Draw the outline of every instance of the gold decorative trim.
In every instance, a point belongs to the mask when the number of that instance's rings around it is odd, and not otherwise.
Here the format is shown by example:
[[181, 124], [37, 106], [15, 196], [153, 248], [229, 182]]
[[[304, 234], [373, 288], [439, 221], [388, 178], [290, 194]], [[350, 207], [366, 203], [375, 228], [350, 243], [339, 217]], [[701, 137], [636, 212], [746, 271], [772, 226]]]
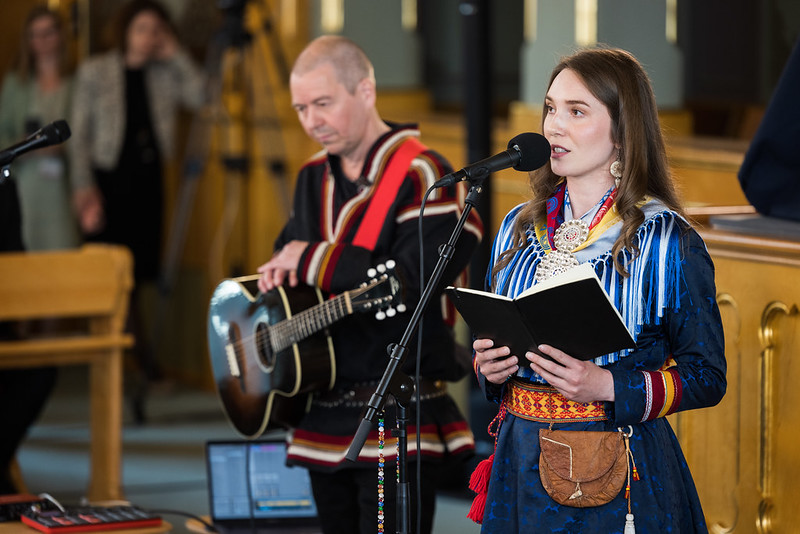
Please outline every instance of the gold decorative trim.
[[766, 498], [759, 502], [758, 511], [756, 519], [756, 526], [758, 534], [769, 534], [772, 530], [772, 522], [771, 517], [773, 505], [771, 498]]
[[738, 323], [735, 330], [736, 334], [735, 343], [738, 344], [741, 331], [741, 316], [738, 304], [735, 298], [729, 293], [718, 293], [716, 297], [716, 301], [719, 307], [730, 306], [734, 310]]
[[772, 519], [773, 439], [774, 429], [775, 349], [778, 344], [779, 330], [775, 327], [775, 323], [780, 316], [791, 316], [799, 313], [796, 305], [790, 306], [778, 301], [773, 301], [767, 305], [762, 313], [761, 324], [758, 334], [762, 349], [761, 356], [761, 362], [760, 393], [761, 397], [760, 416], [760, 445], [758, 469], [758, 488], [761, 494], [756, 525], [758, 534], [770, 534], [772, 530]]
[[729, 534], [734, 532], [736, 528], [738, 521], [738, 505], [736, 511], [736, 517], [732, 526], [730, 527], [725, 527], [719, 523], [715, 523], [710, 526], [709, 532], [712, 534]]
[[[736, 492], [736, 488], [738, 488], [740, 483], [741, 449], [741, 443], [736, 446], [735, 483], [733, 493], [730, 497], [733, 505], [734, 516], [730, 526], [726, 526], [718, 522], [711, 524], [708, 530], [713, 534], [730, 534], [736, 530], [738, 523], [740, 508]], [[729, 293], [718, 293], [716, 297], [717, 304], [721, 309], [725, 307], [730, 307], [736, 320], [736, 326], [731, 330], [726, 330], [725, 335], [731, 339], [732, 343], [738, 350], [741, 333], [741, 316], [738, 303], [734, 297]], [[736, 428], [735, 433], [738, 437], [741, 426], [741, 411], [740, 407], [741, 399], [741, 384], [739, 384], [739, 394], [737, 395], [735, 411], [736, 415]], [[739, 365], [738, 374], [740, 382], [742, 377], [741, 368], [742, 358], [737, 353], [737, 357], [733, 360]], [[732, 360], [728, 358], [729, 363]]]

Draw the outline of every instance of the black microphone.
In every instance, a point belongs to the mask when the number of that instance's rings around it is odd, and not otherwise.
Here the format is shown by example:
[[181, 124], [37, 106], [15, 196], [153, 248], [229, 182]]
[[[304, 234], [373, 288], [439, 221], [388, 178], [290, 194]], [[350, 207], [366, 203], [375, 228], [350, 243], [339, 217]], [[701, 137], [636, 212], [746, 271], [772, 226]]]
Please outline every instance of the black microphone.
[[536, 170], [545, 164], [550, 159], [551, 147], [545, 137], [539, 134], [527, 132], [517, 135], [509, 141], [507, 150], [468, 166], [460, 170], [446, 175], [435, 182], [433, 187], [445, 187], [466, 180], [484, 180], [490, 173], [511, 167], [519, 171], [526, 172]]
[[0, 166], [4, 166], [8, 164], [20, 155], [32, 150], [62, 143], [70, 137], [71, 133], [68, 125], [65, 120], [58, 120], [43, 127], [32, 134], [28, 138], [10, 147], [0, 151]]

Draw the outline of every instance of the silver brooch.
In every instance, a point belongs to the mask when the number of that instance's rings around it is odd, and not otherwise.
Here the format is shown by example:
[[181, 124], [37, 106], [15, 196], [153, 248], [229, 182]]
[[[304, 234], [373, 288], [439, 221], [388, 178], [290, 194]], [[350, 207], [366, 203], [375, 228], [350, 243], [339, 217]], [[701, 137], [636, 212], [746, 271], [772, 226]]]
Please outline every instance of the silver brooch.
[[537, 283], [562, 273], [578, 265], [579, 262], [572, 252], [575, 249], [587, 239], [589, 230], [588, 225], [579, 218], [564, 222], [554, 233], [554, 244], [556, 249], [547, 254], [540, 262], [536, 269], [535, 277]]
[[554, 240], [555, 248], [559, 250], [563, 250], [571, 252], [574, 250], [587, 239], [589, 231], [588, 224], [582, 220], [578, 219], [575, 219], [565, 222], [557, 229], [554, 235]]
[[568, 251], [556, 250], [546, 255], [540, 262], [536, 269], [535, 276], [535, 281], [540, 282], [562, 273], [580, 264], [575, 256]]

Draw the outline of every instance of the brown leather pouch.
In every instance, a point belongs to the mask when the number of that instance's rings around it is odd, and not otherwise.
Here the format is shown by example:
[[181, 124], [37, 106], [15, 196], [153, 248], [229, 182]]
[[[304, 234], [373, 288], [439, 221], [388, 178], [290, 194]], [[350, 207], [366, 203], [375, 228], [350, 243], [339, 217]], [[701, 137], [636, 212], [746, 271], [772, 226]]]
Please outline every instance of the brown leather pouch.
[[620, 431], [613, 432], [566, 431], [542, 429], [538, 432], [541, 451], [539, 465], [541, 482], [549, 495], [559, 504], [574, 507], [589, 507], [602, 505], [610, 501], [619, 494], [626, 481], [628, 466], [624, 434]]

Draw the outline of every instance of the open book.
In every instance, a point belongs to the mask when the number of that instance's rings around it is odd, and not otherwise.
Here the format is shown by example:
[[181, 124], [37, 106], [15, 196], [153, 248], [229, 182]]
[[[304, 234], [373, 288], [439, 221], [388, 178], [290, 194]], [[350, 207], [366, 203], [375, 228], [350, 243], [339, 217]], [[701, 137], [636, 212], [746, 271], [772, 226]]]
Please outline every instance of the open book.
[[496, 346], [508, 346], [513, 354], [523, 359], [526, 351], [538, 352], [537, 345], [546, 344], [559, 349], [577, 359], [588, 360], [613, 352], [636, 346], [633, 339], [590, 264], [585, 263], [535, 285], [514, 299], [505, 296], [473, 289], [447, 287], [446, 292], [476, 337], [493, 339]]

